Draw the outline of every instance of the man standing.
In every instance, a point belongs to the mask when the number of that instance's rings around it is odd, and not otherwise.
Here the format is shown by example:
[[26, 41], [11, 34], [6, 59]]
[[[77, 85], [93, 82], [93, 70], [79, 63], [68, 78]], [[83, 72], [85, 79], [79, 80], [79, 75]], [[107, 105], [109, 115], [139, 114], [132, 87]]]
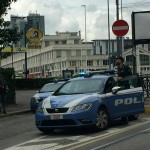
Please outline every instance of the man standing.
[[118, 71], [117, 69], [117, 81], [121, 80], [122, 78], [127, 76], [132, 75], [132, 74], [131, 70], [129, 66], [124, 65], [124, 58], [120, 56], [115, 59], [115, 63], [117, 67]]
[[8, 87], [5, 81], [3, 76], [1, 74], [0, 77], [0, 100], [2, 107], [0, 105], [0, 114], [1, 112], [1, 107], [3, 110], [3, 114], [6, 114], [6, 106], [5, 108], [6, 102], [6, 93], [8, 89]]
[[[127, 76], [132, 75], [132, 73], [130, 67], [125, 65], [124, 62], [124, 58], [120, 56], [115, 59], [115, 63], [117, 67], [117, 77], [116, 79], [118, 83], [118, 86], [123, 86], [125, 90], [126, 89], [129, 89], [130, 87], [129, 82], [128, 80], [122, 81], [120, 80]], [[121, 123], [126, 124], [128, 124], [128, 117], [124, 116], [125, 117], [121, 117]]]

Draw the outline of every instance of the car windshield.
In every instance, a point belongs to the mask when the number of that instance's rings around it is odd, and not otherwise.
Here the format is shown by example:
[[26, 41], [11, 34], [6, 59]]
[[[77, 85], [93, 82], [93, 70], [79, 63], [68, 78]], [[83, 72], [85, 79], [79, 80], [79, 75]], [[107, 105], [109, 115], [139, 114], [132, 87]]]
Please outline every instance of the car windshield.
[[53, 83], [44, 85], [39, 92], [41, 93], [48, 92], [53, 92], [59, 88], [63, 83], [64, 82], [59, 82], [61, 83]]
[[100, 92], [101, 87], [102, 89], [103, 79], [85, 79], [83, 80], [73, 80], [68, 82], [64, 85], [57, 91], [55, 91], [57, 92], [53, 94], [56, 95], [63, 95], [67, 94], [65, 95], [72, 94], [77, 94], [92, 93], [96, 93]]

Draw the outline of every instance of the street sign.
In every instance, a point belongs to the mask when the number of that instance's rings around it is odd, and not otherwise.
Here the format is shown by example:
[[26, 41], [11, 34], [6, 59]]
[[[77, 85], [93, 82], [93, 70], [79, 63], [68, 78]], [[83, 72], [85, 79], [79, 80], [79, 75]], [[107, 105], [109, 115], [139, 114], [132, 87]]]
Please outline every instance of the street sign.
[[34, 28], [31, 28], [31, 29], [27, 31], [26, 35], [27, 39], [31, 41], [33, 43], [38, 43], [43, 37], [43, 33], [38, 30]]
[[123, 20], [118, 20], [114, 22], [112, 26], [112, 29], [113, 33], [117, 36], [121, 36], [119, 37], [126, 35], [127, 34], [129, 30], [129, 26], [127, 22]]

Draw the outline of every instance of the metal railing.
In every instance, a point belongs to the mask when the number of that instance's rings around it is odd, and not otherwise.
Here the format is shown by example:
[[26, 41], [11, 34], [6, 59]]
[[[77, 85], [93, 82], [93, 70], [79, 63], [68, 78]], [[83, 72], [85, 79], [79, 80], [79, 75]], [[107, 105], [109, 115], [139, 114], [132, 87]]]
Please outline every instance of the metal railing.
[[149, 92], [150, 88], [150, 74], [145, 74], [147, 75], [142, 74], [144, 75], [140, 75], [141, 81], [142, 81], [142, 85], [144, 93], [147, 98], [150, 96], [150, 90]]

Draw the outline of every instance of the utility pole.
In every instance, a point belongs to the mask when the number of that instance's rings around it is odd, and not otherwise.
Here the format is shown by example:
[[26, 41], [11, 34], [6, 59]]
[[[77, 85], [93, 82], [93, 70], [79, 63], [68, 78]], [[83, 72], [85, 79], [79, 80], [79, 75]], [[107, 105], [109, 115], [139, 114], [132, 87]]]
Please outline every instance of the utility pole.
[[[116, 0], [116, 19], [119, 20], [119, 0]], [[118, 35], [117, 38], [117, 56], [120, 56], [119, 47], [120, 49], [120, 43], [119, 45], [120, 41]]]

